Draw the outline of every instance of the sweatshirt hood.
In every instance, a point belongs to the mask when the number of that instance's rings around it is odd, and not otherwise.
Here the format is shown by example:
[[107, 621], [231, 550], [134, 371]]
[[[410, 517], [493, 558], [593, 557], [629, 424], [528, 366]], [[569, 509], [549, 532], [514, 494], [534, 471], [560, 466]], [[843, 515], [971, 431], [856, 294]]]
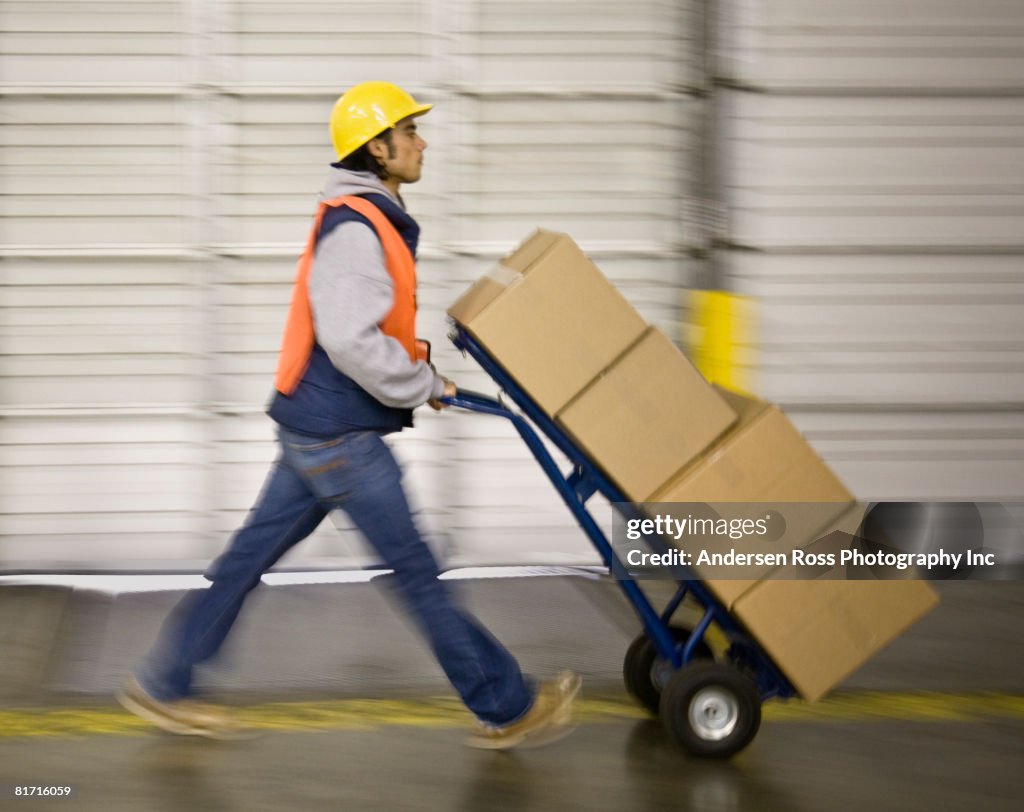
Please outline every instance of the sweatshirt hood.
[[320, 197], [321, 202], [342, 196], [353, 195], [382, 194], [404, 209], [401, 199], [392, 193], [377, 176], [369, 172], [355, 172], [332, 164]]

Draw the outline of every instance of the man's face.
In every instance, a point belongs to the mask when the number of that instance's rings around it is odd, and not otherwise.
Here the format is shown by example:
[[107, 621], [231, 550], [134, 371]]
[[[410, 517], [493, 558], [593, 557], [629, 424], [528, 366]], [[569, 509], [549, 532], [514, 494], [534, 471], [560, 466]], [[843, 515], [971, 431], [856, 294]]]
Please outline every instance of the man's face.
[[402, 120], [393, 129], [391, 135], [391, 147], [389, 151], [387, 143], [379, 139], [374, 141], [372, 151], [381, 162], [389, 177], [399, 183], [416, 183], [422, 175], [423, 153], [427, 145], [425, 141], [418, 133], [415, 119], [410, 117]]

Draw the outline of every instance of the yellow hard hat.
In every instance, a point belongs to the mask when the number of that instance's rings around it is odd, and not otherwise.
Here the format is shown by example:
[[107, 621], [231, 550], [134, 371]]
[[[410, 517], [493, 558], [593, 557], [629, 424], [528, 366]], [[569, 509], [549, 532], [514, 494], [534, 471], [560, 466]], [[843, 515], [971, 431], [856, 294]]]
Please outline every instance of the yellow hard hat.
[[342, 95], [335, 104], [330, 117], [330, 132], [332, 141], [339, 160], [343, 159], [384, 131], [394, 126], [404, 118], [425, 113], [431, 109], [433, 105], [417, 103], [406, 91], [391, 83], [380, 81], [370, 81], [354, 86]]

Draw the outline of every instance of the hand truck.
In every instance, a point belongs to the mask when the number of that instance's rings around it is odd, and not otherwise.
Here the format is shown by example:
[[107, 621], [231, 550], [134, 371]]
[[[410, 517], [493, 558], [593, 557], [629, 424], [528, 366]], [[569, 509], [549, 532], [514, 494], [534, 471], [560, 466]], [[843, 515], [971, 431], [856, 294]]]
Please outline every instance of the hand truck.
[[[623, 668], [625, 688], [641, 705], [660, 718], [671, 739], [692, 755], [727, 759], [751, 743], [760, 725], [763, 701], [793, 696], [797, 693], [766, 652], [752, 639], [706, 586], [684, 569], [675, 593], [659, 613], [634, 577], [618, 576], [617, 583], [639, 617], [643, 631], [626, 650]], [[594, 546], [611, 574], [626, 572], [608, 539], [585, 505], [598, 492], [631, 518], [643, 516], [552, 418], [548, 417], [491, 355], [458, 324], [450, 337], [457, 348], [473, 357], [522, 412], [515, 412], [497, 399], [464, 390], [443, 401], [451, 406], [510, 420]], [[687, 596], [703, 611], [699, 621], [692, 628], [672, 621]], [[539, 429], [571, 461], [573, 471], [566, 477], [535, 430]], [[729, 642], [726, 650], [716, 658], [704, 637], [713, 622]]]

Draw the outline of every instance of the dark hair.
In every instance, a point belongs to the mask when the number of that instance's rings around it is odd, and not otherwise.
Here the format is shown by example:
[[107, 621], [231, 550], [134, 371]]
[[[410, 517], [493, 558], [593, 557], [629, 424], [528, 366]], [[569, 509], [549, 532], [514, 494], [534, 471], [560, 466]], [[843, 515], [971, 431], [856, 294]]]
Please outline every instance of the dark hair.
[[[387, 179], [388, 175], [385, 169], [370, 152], [368, 148], [369, 141], [333, 165], [352, 171], [372, 173], [382, 180]], [[389, 128], [371, 140], [381, 139], [387, 145], [389, 156], [393, 155], [392, 129]]]

